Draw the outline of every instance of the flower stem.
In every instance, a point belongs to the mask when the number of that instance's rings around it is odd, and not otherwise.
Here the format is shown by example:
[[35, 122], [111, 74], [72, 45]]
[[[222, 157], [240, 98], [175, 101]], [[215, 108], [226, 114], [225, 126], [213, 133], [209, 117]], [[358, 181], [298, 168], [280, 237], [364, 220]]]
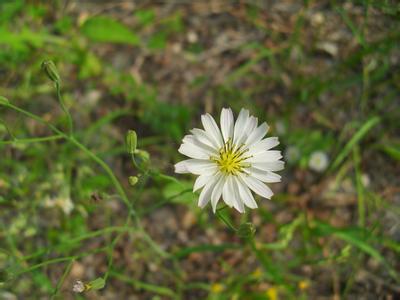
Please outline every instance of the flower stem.
[[[58, 138], [63, 138], [78, 148], [99, 165], [100, 165], [107, 174], [129, 212], [122, 231], [115, 237], [110, 245], [106, 249], [109, 255], [108, 266], [108, 270], [105, 274], [104, 279], [108, 279], [109, 273], [113, 263], [113, 259], [112, 254], [117, 243], [121, 237], [128, 229], [132, 219], [133, 219], [136, 229], [142, 236], [142, 237], [153, 250], [162, 257], [172, 259], [175, 267], [178, 271], [177, 262], [171, 254], [161, 248], [146, 232], [141, 223], [138, 215], [135, 210], [124, 189], [111, 169], [103, 160], [75, 138], [70, 130], [70, 135], [67, 134], [42, 118], [8, 102], [5, 106], [21, 114], [47, 126], [51, 130], [56, 133]], [[78, 256], [72, 256], [67, 259], [63, 258], [59, 260], [54, 260], [54, 262], [59, 262], [78, 258]], [[146, 172], [142, 175], [147, 178], [148, 172]], [[142, 187], [144, 187], [144, 182]]]
[[57, 96], [59, 103], [63, 111], [66, 115], [68, 119], [68, 124], [69, 136], [72, 137], [73, 135], [74, 128], [73, 124], [73, 120], [68, 108], [66, 106], [62, 98], [61, 94], [61, 90], [60, 83], [58, 82], [56, 82], [56, 86]]
[[223, 208], [216, 211], [216, 213], [217, 217], [221, 220], [231, 229], [236, 232], [239, 230], [224, 216], [220, 213], [220, 210], [224, 209]]
[[53, 125], [47, 122], [40, 117], [25, 110], [12, 104], [9, 104], [6, 106], [22, 114], [43, 124], [44, 124], [61, 137], [62, 137], [80, 149], [103, 168], [106, 173], [107, 173], [120, 196], [123, 201], [126, 205], [132, 214], [135, 214], [127, 196], [123, 188], [111, 169], [104, 161], [91, 151], [85, 146], [73, 137], [66, 134]]

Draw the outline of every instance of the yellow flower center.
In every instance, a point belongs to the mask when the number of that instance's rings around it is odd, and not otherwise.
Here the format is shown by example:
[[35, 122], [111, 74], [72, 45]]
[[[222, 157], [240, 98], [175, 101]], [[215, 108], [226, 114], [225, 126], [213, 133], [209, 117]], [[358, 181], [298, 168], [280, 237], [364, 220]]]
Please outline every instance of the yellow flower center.
[[220, 171], [226, 175], [230, 174], [232, 175], [236, 175], [240, 172], [243, 172], [243, 168], [249, 167], [249, 164], [243, 162], [247, 157], [244, 156], [244, 153], [248, 151], [248, 149], [243, 149], [244, 144], [234, 150], [231, 139], [229, 139], [219, 151], [219, 156], [215, 156], [211, 157], [212, 161], [216, 162], [219, 167]]

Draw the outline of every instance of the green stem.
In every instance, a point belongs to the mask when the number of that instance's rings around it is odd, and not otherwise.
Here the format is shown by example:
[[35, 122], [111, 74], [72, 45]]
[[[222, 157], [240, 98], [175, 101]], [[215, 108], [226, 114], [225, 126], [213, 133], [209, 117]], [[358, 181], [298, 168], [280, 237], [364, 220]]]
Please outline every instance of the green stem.
[[53, 132], [57, 133], [60, 137], [65, 139], [80, 149], [86, 154], [93, 160], [101, 166], [110, 178], [121, 198], [129, 210], [131, 214], [135, 214], [131, 204], [122, 186], [110, 168], [104, 161], [73, 137], [66, 134], [53, 125], [47, 122], [40, 117], [10, 103], [6, 105], [8, 107], [28, 117], [45, 125], [50, 128]]
[[[133, 217], [138, 230], [142, 235], [144, 240], [161, 256], [165, 258], [173, 257], [169, 253], [160, 248], [145, 231], [141, 224], [139, 219], [121, 184], [120, 183], [109, 166], [99, 157], [72, 136], [66, 134], [53, 125], [47, 122], [40, 117], [14, 105], [8, 102], [5, 106], [10, 108], [36, 121], [45, 125], [58, 135], [71, 143], [81, 150], [93, 160], [102, 167], [109, 177], [121, 198], [128, 209], [129, 213], [124, 228], [128, 227], [132, 217]], [[108, 252], [112, 254], [114, 248], [117, 242], [124, 232], [123, 230], [113, 241], [111, 247], [107, 247]], [[71, 256], [73, 257], [57, 259], [45, 262], [43, 264], [65, 261], [66, 260], [79, 258], [76, 256]], [[109, 265], [112, 265], [112, 257], [109, 260]], [[35, 266], [35, 268], [42, 266], [41, 264]], [[108, 271], [105, 276], [107, 279], [108, 275]], [[144, 178], [148, 175], [146, 171]], [[28, 271], [33, 269], [29, 268]]]
[[161, 286], [137, 280], [133, 277], [124, 275], [113, 271], [111, 271], [110, 274], [111, 276], [128, 283], [132, 285], [137, 289], [147, 290], [147, 291], [176, 299], [177, 299], [177, 295], [176, 294], [173, 290], [168, 287]]
[[53, 300], [57, 295], [64, 282], [70, 271], [74, 262], [75, 262], [75, 259], [71, 259], [68, 264], [64, 271], [62, 276], [59, 281], [58, 281], [55, 289], [51, 298]]
[[94, 254], [103, 252], [107, 250], [107, 247], [101, 247], [103, 248], [98, 248], [85, 252], [78, 254], [80, 255], [75, 255], [57, 258], [48, 260], [29, 267], [15, 273], [13, 275], [14, 278], [21, 275], [46, 266], [62, 262], [68, 262], [72, 260], [76, 260], [86, 256]]
[[236, 232], [239, 230], [224, 216], [220, 213], [220, 210], [224, 209], [222, 208], [216, 211], [216, 213], [217, 217], [221, 220], [231, 229]]
[[51, 129], [54, 132], [58, 134], [64, 138], [68, 138], [68, 136], [66, 134], [50, 123], [46, 121], [40, 117], [14, 105], [10, 103], [4, 106], [6, 106], [36, 121], [45, 125]]
[[73, 135], [74, 128], [73, 125], [73, 120], [71, 115], [62, 98], [61, 94], [61, 90], [59, 82], [56, 82], [56, 86], [57, 96], [59, 103], [63, 111], [66, 115], [68, 119], [68, 124], [69, 136], [72, 137]]
[[29, 255], [19, 257], [21, 261], [28, 261], [30, 260], [58, 250], [59, 249], [63, 248], [66, 246], [70, 246], [79, 242], [109, 233], [118, 232], [116, 233], [125, 232], [123, 233], [129, 232], [133, 232], [135, 229], [123, 226], [111, 226], [99, 230], [90, 232], [88, 233], [69, 240], [60, 244], [56, 247], [48, 247], [44, 250], [41, 250]]
[[264, 253], [258, 249], [258, 248], [255, 242], [254, 237], [251, 237], [247, 239], [247, 241], [253, 253], [254, 253], [258, 260], [261, 264], [263, 268], [266, 273], [271, 275], [272, 279], [277, 283], [280, 284], [284, 283], [282, 275], [279, 269], [275, 268], [273, 264], [270, 261], [270, 260], [267, 255], [264, 255]]
[[14, 141], [16, 139], [12, 132], [5, 121], [1, 119], [0, 118], [0, 123], [4, 125], [6, 129], [7, 132]]
[[[107, 270], [103, 277], [104, 281], [107, 281], [110, 272], [112, 267], [113, 261], [113, 254], [115, 247], [117, 243], [124, 233], [125, 232], [120, 232], [113, 240], [109, 246], [108, 249], [108, 259]], [[129, 224], [131, 219], [131, 215], [129, 214], [126, 220], [124, 227], [126, 228], [130, 227], [128, 226]]]
[[140, 171], [143, 172], [143, 171], [138, 165], [136, 162], [135, 158], [133, 153], [131, 153], [131, 159], [134, 166], [136, 168]]
[[64, 137], [60, 135], [53, 135], [55, 136], [50, 136], [33, 138], [29, 138], [19, 139], [15, 137], [14, 136], [14, 140], [12, 140], [0, 141], [0, 145], [18, 144], [18, 143], [22, 144], [29, 143], [44, 142], [56, 140], [61, 139], [65, 138]]
[[353, 156], [354, 164], [356, 179], [356, 187], [358, 199], [358, 216], [359, 220], [358, 220], [360, 228], [365, 226], [366, 213], [364, 187], [362, 181], [362, 176], [360, 168], [360, 150], [358, 146], [353, 147]]
[[111, 169], [104, 161], [78, 141], [73, 137], [67, 137], [67, 141], [68, 140], [73, 144], [80, 149], [97, 163], [101, 166], [108, 175], [120, 196], [122, 200], [129, 210], [129, 211], [132, 215], [136, 214], [133, 208], [131, 203], [128, 198], [122, 186], [119, 181], [116, 177]]
[[143, 237], [156, 252], [160, 254], [164, 257], [170, 257], [170, 255], [159, 247], [145, 231], [141, 225], [135, 210], [133, 209], [132, 204], [129, 200], [122, 186], [113, 172], [110, 168], [104, 161], [73, 137], [69, 136], [63, 132], [53, 125], [47, 122], [38, 116], [10, 103], [4, 105], [34, 120], [47, 126], [54, 132], [58, 134], [65, 139], [80, 149], [85, 153], [93, 160], [101, 166], [107, 174], [115, 187], [122, 200], [128, 209], [131, 216], [135, 217], [135, 222], [137, 226]]

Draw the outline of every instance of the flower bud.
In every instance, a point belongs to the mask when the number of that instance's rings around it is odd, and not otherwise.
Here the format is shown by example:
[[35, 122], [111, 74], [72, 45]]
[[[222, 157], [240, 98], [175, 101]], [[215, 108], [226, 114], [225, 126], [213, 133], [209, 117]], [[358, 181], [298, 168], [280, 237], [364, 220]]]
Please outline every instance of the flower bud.
[[8, 105], [9, 104], [9, 100], [6, 98], [2, 96], [0, 96], [0, 105]]
[[129, 176], [128, 180], [130, 185], [132, 186], [136, 185], [138, 181], [138, 177], [134, 176]]
[[44, 72], [46, 73], [50, 80], [54, 82], [59, 84], [60, 82], [60, 77], [58, 73], [57, 69], [54, 63], [50, 60], [44, 60], [41, 66]]
[[139, 168], [139, 169], [144, 170], [148, 169], [150, 160], [150, 156], [148, 152], [146, 151], [137, 149], [135, 152], [135, 161]]
[[133, 130], [128, 130], [128, 131], [126, 135], [126, 142], [127, 152], [130, 154], [134, 154], [137, 146], [137, 135], [135, 131]]
[[253, 224], [249, 222], [245, 223], [240, 224], [240, 225], [237, 232], [238, 236], [242, 238], [248, 238], [254, 236], [254, 234], [256, 230]]
[[150, 158], [150, 156], [148, 152], [143, 150], [136, 150], [135, 153], [142, 161], [148, 161]]

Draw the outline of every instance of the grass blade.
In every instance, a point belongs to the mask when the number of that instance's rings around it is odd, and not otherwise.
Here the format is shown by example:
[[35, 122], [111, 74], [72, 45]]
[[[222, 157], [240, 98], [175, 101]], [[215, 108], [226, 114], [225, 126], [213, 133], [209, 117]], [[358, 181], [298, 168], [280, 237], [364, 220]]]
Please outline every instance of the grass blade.
[[376, 116], [371, 118], [367, 121], [367, 122], [363, 124], [359, 130], [355, 133], [348, 143], [344, 146], [343, 150], [339, 153], [335, 160], [332, 164], [330, 168], [331, 172], [332, 171], [338, 167], [350, 153], [356, 144], [358, 144], [367, 133], [375, 126], [380, 122], [380, 118]]

